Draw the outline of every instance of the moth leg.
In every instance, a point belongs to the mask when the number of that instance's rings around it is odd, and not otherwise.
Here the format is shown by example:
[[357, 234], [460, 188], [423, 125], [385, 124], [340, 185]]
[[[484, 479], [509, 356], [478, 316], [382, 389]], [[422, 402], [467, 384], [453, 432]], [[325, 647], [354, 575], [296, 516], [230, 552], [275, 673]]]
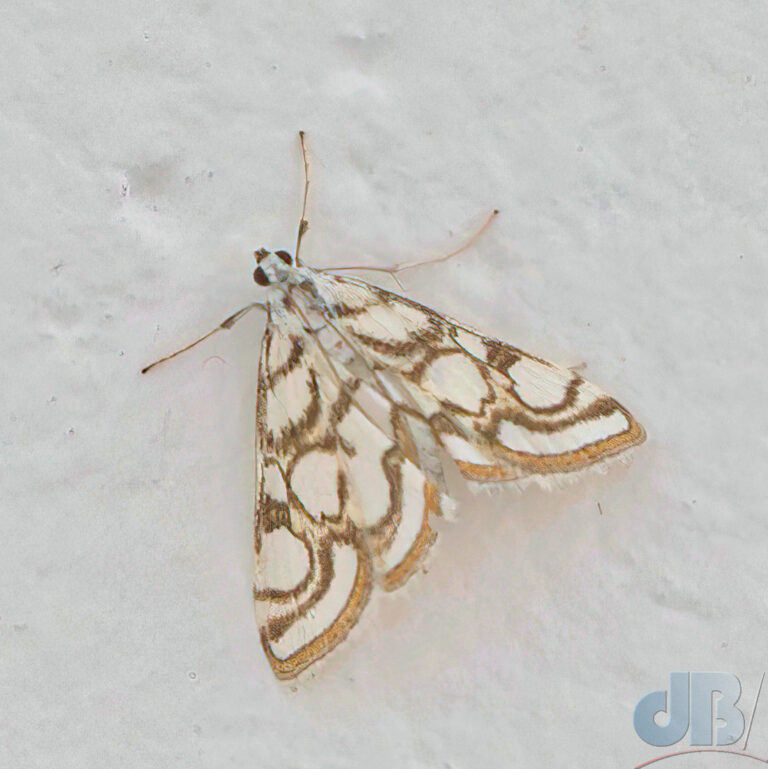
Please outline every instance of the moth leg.
[[148, 365], [140, 371], [144, 374], [157, 365], [179, 355], [195, 346], [221, 330], [228, 330], [239, 320], [254, 308], [258, 308], [268, 312], [267, 306], [260, 302], [254, 302], [242, 308], [231, 315], [223, 321], [215, 328], [188, 345]]
[[398, 273], [424, 265], [442, 262], [449, 260], [462, 252], [472, 245], [484, 232], [499, 213], [499, 209], [494, 209], [487, 217], [481, 227], [465, 242], [457, 249], [445, 255], [408, 263], [397, 264], [391, 267], [363, 266], [350, 266], [322, 268], [319, 272], [330, 272], [354, 270], [361, 271], [381, 272], [389, 274], [402, 288], [402, 284], [397, 278]]
[[294, 256], [296, 265], [300, 266], [299, 252], [302, 238], [308, 229], [309, 224], [306, 218], [306, 211], [309, 186], [310, 182], [309, 175], [309, 163], [304, 138], [304, 131], [299, 131], [299, 137], [302, 154], [304, 173], [304, 185], [302, 211], [298, 230], [296, 247]]
[[388, 274], [397, 284], [401, 290], [405, 291], [405, 288], [399, 279], [396, 274], [397, 270], [388, 268], [372, 266], [364, 266], [359, 266], [332, 267], [324, 268], [318, 268], [317, 271], [320, 272], [354, 271], [359, 271], [380, 272]]
[[487, 217], [480, 228], [466, 241], [457, 249], [445, 255], [409, 263], [398, 265], [392, 268], [392, 272], [397, 273], [423, 265], [442, 262], [450, 259], [459, 254], [471, 246], [485, 231], [500, 212], [495, 208]]

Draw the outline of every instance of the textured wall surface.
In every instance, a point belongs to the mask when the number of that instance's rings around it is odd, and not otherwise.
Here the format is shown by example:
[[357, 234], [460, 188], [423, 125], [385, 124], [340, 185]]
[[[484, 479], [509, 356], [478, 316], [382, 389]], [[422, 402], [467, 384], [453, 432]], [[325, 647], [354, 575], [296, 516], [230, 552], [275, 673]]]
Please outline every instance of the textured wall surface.
[[[753, 2], [406, 2], [85, 2], [7, 3], [0, 38], [5, 66], [0, 76], [1, 386], [0, 445], [0, 764], [10, 767], [418, 768], [634, 766], [663, 752], [642, 742], [632, 728], [633, 707], [646, 692], [667, 687], [671, 670], [725, 670], [740, 675], [749, 712], [765, 662], [767, 513], [765, 508], [768, 242], [768, 8]], [[428, 574], [372, 608], [347, 642], [309, 679], [292, 688], [275, 682], [259, 646], [250, 597], [255, 381], [262, 319], [256, 315], [144, 378], [140, 367], [203, 333], [261, 292], [251, 279], [253, 248], [292, 248], [300, 203], [299, 128], [308, 132], [314, 181], [303, 257], [314, 265], [383, 264], [450, 251], [495, 206], [503, 212], [485, 236], [455, 261], [406, 274], [409, 295], [534, 353], [566, 365], [587, 362], [585, 375], [634, 411], [650, 435], [631, 463], [552, 494], [535, 489], [461, 497], [455, 522], [443, 522]], [[768, 702], [755, 718], [748, 750], [768, 757]]]

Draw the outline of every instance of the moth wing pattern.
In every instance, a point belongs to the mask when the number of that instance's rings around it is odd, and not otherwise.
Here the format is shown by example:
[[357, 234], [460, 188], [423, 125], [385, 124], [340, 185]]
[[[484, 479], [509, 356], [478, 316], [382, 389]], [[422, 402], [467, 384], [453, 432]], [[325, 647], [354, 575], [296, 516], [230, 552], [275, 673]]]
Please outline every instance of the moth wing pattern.
[[311, 284], [291, 287], [280, 303], [271, 304], [260, 356], [257, 408], [257, 479], [254, 594], [263, 648], [278, 679], [293, 678], [344, 640], [361, 615], [375, 585], [391, 591], [399, 587], [419, 568], [434, 540], [428, 517], [440, 514], [443, 484], [438, 453], [443, 449], [467, 479], [481, 483], [533, 479], [543, 482], [593, 466], [644, 441], [645, 431], [624, 407], [570, 369], [561, 368], [474, 330], [416, 302], [359, 280], [313, 271]]
[[321, 281], [321, 288], [338, 324], [347, 338], [402, 398], [404, 407], [413, 407], [468, 480], [481, 482], [537, 480], [546, 486], [555, 478], [587, 468], [643, 442], [645, 430], [622, 405], [570, 369], [561, 368], [499, 340], [493, 339], [414, 301], [353, 278], [335, 277]]
[[405, 454], [395, 434], [398, 425], [377, 422], [359, 407], [359, 399], [378, 400], [385, 415], [389, 405], [358, 377], [340, 367], [332, 367], [313, 331], [305, 326], [300, 316], [291, 312], [270, 315], [263, 337], [259, 368], [257, 411], [257, 470], [254, 596], [263, 648], [277, 678], [291, 679], [340, 643], [356, 623], [368, 601], [374, 584], [391, 591], [405, 582], [421, 564], [435, 538], [427, 522], [430, 514], [440, 514], [440, 495], [436, 487]]

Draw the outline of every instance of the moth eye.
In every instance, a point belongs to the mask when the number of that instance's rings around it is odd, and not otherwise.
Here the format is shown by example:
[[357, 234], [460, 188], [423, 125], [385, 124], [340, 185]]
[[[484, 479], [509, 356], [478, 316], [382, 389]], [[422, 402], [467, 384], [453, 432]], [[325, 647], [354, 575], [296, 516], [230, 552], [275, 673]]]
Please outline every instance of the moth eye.
[[291, 265], [293, 260], [291, 254], [285, 251], [281, 250], [282, 251], [275, 251], [275, 255], [282, 259], [286, 264]]
[[254, 270], [253, 277], [254, 281], [261, 286], [267, 286], [270, 282], [267, 276], [262, 267], [258, 267]]

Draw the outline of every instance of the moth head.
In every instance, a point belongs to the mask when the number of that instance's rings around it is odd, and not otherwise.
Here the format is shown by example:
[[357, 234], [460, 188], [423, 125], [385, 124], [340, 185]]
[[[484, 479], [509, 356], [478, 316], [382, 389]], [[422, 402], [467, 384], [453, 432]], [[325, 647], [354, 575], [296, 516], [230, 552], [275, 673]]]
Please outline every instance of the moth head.
[[257, 262], [257, 266], [253, 274], [254, 281], [259, 285], [266, 286], [276, 282], [285, 282], [288, 278], [291, 272], [285, 267], [294, 267], [294, 261], [292, 255], [286, 251], [280, 250], [273, 253], [263, 248], [254, 252], [254, 256]]

